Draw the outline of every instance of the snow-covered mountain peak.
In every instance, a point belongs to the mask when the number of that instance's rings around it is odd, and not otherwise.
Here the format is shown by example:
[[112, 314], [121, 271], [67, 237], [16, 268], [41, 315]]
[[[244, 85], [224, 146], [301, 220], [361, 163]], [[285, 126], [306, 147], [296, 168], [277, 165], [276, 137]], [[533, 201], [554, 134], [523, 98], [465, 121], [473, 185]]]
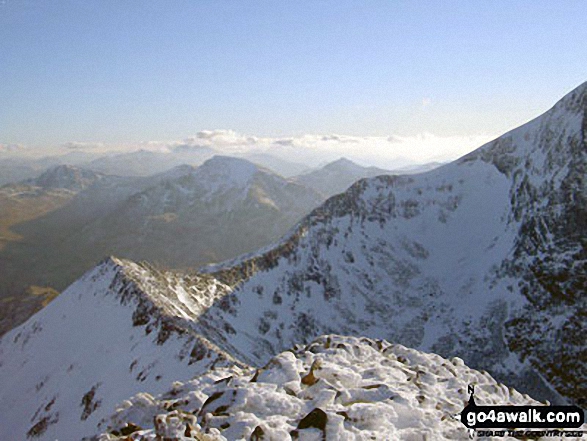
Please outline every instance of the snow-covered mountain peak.
[[363, 167], [345, 158], [342, 158], [338, 160], [330, 163], [321, 168], [298, 176], [293, 179], [301, 184], [312, 188], [322, 193], [326, 198], [342, 192], [349, 188], [353, 183], [362, 178], [372, 177], [381, 175], [390, 174], [390, 172], [376, 167]]
[[585, 107], [585, 101], [587, 98], [587, 81], [578, 86], [566, 95], [560, 100], [555, 104], [554, 108], [562, 107], [570, 111], [584, 111]]
[[260, 169], [257, 165], [245, 159], [220, 155], [216, 155], [202, 164], [196, 171], [196, 176], [209, 179], [219, 183], [224, 182], [233, 187], [245, 187], [247, 184]]
[[456, 164], [460, 164], [478, 159], [494, 164], [497, 169], [508, 176], [536, 176], [535, 181], [556, 174], [561, 175], [570, 161], [577, 160], [579, 156], [586, 154], [587, 144], [583, 133], [587, 127], [585, 116], [587, 107], [587, 81], [569, 93], [555, 104], [551, 109], [542, 115], [486, 144], [461, 158]]

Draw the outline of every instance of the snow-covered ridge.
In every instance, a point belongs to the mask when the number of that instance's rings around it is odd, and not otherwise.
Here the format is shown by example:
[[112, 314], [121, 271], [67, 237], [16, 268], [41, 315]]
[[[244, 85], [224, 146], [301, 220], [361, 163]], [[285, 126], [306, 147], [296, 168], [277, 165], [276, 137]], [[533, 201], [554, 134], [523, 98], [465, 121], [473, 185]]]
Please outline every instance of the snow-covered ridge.
[[[181, 284], [175, 286], [172, 279], [165, 279], [165, 275], [145, 266], [110, 257], [72, 285], [53, 302], [23, 325], [0, 338], [0, 438], [4, 440], [21, 440], [26, 438], [55, 439], [79, 439], [94, 432], [99, 420], [113, 412], [114, 405], [129, 396], [141, 391], [162, 392], [172, 380], [181, 378], [185, 380], [204, 372], [214, 365], [224, 366], [241, 364], [190, 328], [189, 314], [199, 306], [197, 288], [201, 281], [193, 278], [190, 290], [183, 292]], [[206, 290], [214, 285], [206, 281]]]
[[104, 433], [99, 439], [103, 441], [121, 439], [132, 433], [132, 440], [155, 440], [160, 438], [225, 440], [248, 439], [286, 440], [299, 439], [357, 440], [370, 439], [469, 439], [466, 428], [456, 416], [463, 410], [469, 398], [467, 390], [469, 385], [475, 386], [475, 398], [478, 405], [540, 405], [535, 400], [495, 381], [488, 373], [469, 369], [459, 357], [448, 360], [434, 354], [428, 354], [380, 340], [328, 335], [318, 338], [306, 346], [297, 346], [272, 358], [265, 367], [255, 370], [217, 369], [186, 383], [176, 382], [171, 390], [156, 397], [144, 393], [122, 403], [112, 419], [103, 424]]

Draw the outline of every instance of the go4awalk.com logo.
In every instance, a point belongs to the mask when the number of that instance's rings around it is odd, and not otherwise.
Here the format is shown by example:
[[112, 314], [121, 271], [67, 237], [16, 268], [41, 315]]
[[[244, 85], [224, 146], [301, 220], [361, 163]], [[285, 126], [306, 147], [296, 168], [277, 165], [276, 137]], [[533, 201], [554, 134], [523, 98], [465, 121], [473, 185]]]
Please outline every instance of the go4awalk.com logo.
[[[568, 432], [561, 433], [560, 429], [576, 429], [582, 426], [584, 422], [584, 413], [578, 406], [485, 406], [476, 404], [474, 396], [474, 386], [469, 386], [470, 399], [467, 405], [460, 414], [460, 421], [469, 429], [478, 431], [478, 435], [498, 436], [502, 434], [479, 429], [509, 429], [503, 431], [503, 436], [515, 436], [520, 429], [552, 429], [560, 435], [569, 436]], [[573, 436], [582, 436], [583, 432], [573, 433]], [[550, 436], [546, 433], [541, 435]]]

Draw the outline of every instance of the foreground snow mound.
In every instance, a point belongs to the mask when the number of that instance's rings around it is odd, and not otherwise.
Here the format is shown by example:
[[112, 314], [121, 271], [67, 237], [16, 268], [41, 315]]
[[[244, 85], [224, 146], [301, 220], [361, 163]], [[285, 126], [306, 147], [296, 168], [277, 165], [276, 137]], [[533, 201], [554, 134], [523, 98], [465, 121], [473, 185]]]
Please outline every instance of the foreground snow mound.
[[120, 439], [130, 435], [133, 440], [177, 439], [250, 440], [299, 440], [428, 439], [468, 439], [467, 428], [454, 416], [462, 411], [468, 400], [467, 385], [475, 385], [475, 398], [478, 405], [536, 405], [540, 403], [495, 381], [489, 374], [468, 368], [459, 357], [449, 360], [381, 340], [331, 335], [319, 337], [307, 346], [298, 346], [275, 357], [263, 368], [252, 371], [234, 369], [217, 369], [186, 383], [176, 382], [170, 391], [157, 397], [142, 393], [123, 403], [100, 437], [100, 441]]

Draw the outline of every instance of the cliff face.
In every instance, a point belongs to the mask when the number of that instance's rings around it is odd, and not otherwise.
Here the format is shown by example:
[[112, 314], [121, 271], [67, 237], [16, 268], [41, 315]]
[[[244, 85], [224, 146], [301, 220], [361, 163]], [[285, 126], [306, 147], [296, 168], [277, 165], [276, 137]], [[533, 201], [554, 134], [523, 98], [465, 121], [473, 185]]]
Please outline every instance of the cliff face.
[[528, 152], [509, 171], [514, 181], [510, 191], [511, 215], [520, 227], [511, 256], [504, 260], [502, 268], [505, 275], [517, 278], [519, 291], [529, 303], [506, 324], [506, 337], [510, 348], [518, 353], [552, 382], [556, 389], [585, 407], [587, 377], [585, 336], [587, 312], [587, 205], [587, 116], [587, 90], [584, 86], [565, 98], [539, 124], [536, 135], [530, 139], [534, 148]]

